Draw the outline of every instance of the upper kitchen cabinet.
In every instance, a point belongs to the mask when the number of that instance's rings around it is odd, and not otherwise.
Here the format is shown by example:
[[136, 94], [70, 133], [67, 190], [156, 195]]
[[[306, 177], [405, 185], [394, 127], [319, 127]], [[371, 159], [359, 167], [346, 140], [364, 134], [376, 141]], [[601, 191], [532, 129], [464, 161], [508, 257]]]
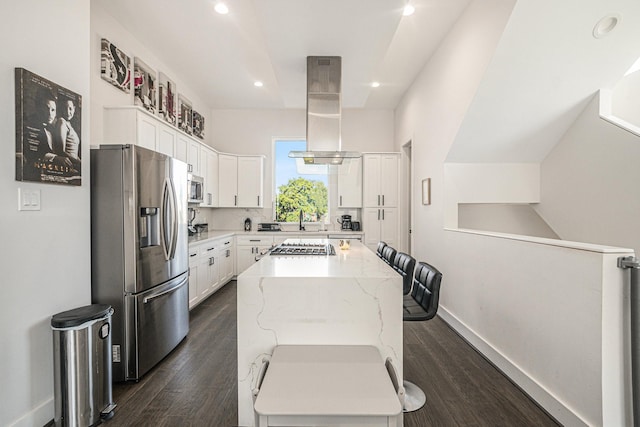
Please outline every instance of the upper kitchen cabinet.
[[362, 158], [356, 158], [354, 159], [349, 159], [348, 163], [346, 163], [338, 167], [337, 183], [338, 187], [338, 208], [362, 208]]
[[176, 131], [171, 127], [163, 123], [151, 114], [139, 107], [133, 106], [125, 107], [105, 107], [104, 112], [104, 144], [133, 144], [169, 155], [175, 158], [176, 152]]
[[264, 158], [261, 156], [238, 156], [238, 207], [263, 207], [263, 180]]
[[204, 180], [203, 201], [199, 206], [206, 207], [217, 207], [219, 204], [218, 178], [219, 180], [218, 169], [218, 153], [206, 146], [201, 145], [199, 154], [200, 166], [199, 171]]
[[400, 157], [399, 153], [387, 153], [383, 154], [363, 154], [363, 203], [365, 207], [398, 207], [399, 179], [399, 167]]
[[219, 207], [237, 207], [237, 196], [238, 190], [237, 175], [238, 171], [237, 156], [225, 154], [219, 154], [218, 159], [219, 193]]
[[186, 139], [188, 152], [187, 158], [188, 170], [193, 174], [198, 176], [202, 176], [201, 167], [202, 163], [201, 158], [201, 144], [197, 141], [191, 139], [187, 137], [179, 135], [179, 139], [180, 138]]
[[240, 156], [225, 154], [219, 154], [218, 161], [219, 193], [219, 207], [241, 207], [246, 208], [263, 206], [263, 180], [264, 160], [264, 156]]

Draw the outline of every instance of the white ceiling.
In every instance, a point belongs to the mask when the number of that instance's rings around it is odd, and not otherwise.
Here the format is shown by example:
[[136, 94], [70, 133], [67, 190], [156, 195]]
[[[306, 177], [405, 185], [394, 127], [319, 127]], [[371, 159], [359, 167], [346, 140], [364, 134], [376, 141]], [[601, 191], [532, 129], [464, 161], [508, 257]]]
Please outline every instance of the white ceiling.
[[[306, 108], [306, 57], [320, 55], [342, 56], [342, 108], [395, 108], [404, 93], [470, 0], [410, 0], [416, 9], [414, 15], [402, 17], [402, 9], [407, 0], [225, 0], [231, 11], [226, 15], [218, 15], [214, 10], [215, 0], [92, 0], [98, 3], [163, 61], [170, 64], [184, 81], [189, 81], [192, 89], [197, 88], [202, 99], [212, 108]], [[369, 85], [373, 80], [381, 82], [381, 87], [374, 89]], [[252, 84], [257, 80], [264, 82], [264, 87], [258, 89]]]
[[[541, 162], [560, 140], [599, 89], [613, 87], [640, 55], [640, 0], [518, 0], [490, 63], [447, 157], [450, 162]], [[619, 24], [609, 35], [598, 39], [592, 35], [594, 27], [603, 18], [612, 15], [619, 17]]]

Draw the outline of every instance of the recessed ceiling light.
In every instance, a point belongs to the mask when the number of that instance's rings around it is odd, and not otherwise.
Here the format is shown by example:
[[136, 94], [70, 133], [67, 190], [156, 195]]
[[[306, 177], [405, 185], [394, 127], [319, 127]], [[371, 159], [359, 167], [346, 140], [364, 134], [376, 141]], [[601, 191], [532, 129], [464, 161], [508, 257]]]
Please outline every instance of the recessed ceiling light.
[[593, 29], [593, 36], [598, 39], [603, 37], [609, 34], [618, 25], [621, 20], [621, 16], [617, 14], [613, 14], [604, 17], [597, 22]]
[[415, 7], [410, 4], [406, 4], [403, 10], [403, 16], [408, 16], [412, 15], [415, 11]]
[[377, 82], [372, 82], [371, 85], [371, 87], [376, 88], [378, 88], [380, 85], [380, 83], [376, 81]]
[[226, 14], [230, 11], [229, 10], [226, 4], [222, 2], [218, 2], [214, 7], [215, 11], [220, 14]]
[[259, 81], [255, 81], [254, 84], [255, 87], [263, 87], [263, 82]]

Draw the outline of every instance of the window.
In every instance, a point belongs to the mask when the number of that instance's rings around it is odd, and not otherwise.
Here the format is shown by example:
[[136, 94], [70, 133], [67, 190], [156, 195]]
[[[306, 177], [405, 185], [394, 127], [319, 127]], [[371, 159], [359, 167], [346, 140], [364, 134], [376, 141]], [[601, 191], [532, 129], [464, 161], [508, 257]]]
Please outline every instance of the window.
[[303, 222], [325, 222], [328, 212], [328, 175], [325, 168], [324, 173], [303, 174], [298, 172], [296, 160], [288, 157], [289, 151], [306, 151], [306, 140], [274, 140], [274, 183], [275, 205], [274, 219], [278, 222], [298, 222], [301, 209], [303, 213]]

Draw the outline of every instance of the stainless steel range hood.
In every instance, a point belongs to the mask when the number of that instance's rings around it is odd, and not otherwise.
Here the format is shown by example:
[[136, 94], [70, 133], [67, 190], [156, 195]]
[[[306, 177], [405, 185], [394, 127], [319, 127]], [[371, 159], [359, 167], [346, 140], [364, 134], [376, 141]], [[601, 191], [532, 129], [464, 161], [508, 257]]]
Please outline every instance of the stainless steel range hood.
[[355, 152], [341, 151], [341, 57], [335, 56], [308, 56], [307, 61], [307, 151], [291, 151], [288, 157], [300, 159], [307, 165], [339, 165], [343, 163], [343, 159], [361, 157], [360, 153]]

